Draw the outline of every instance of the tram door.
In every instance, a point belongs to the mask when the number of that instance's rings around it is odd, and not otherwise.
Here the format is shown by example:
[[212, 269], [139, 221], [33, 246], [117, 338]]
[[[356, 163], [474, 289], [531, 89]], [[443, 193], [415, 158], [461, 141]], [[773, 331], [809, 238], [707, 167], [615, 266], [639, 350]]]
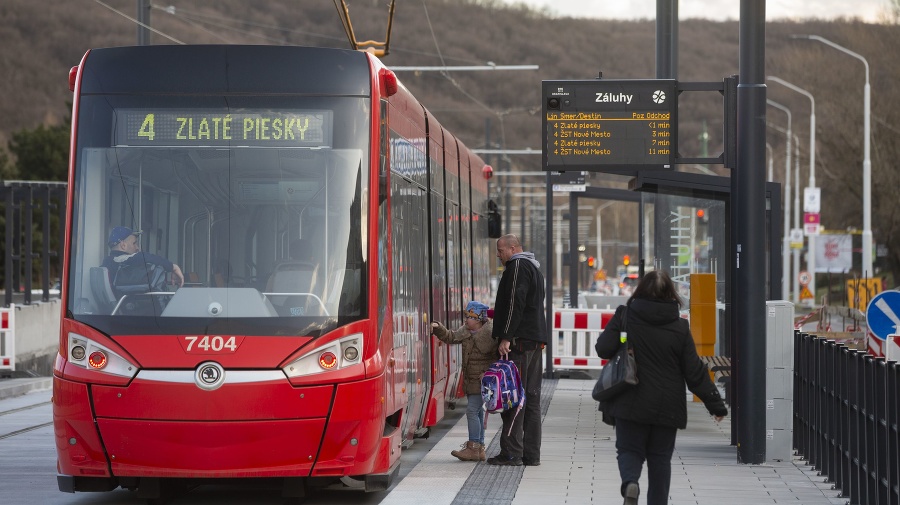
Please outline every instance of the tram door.
[[406, 387], [405, 398], [401, 398], [401, 404], [408, 405], [409, 410], [402, 418], [401, 430], [405, 435], [403, 440], [411, 440], [413, 431], [420, 423], [423, 416], [430, 383], [429, 363], [430, 321], [424, 315], [428, 313], [429, 302], [427, 269], [429, 253], [429, 243], [422, 238], [426, 236], [427, 196], [425, 189], [395, 173], [391, 176], [392, 192], [392, 235], [393, 281], [394, 347], [403, 349], [404, 361], [399, 368], [406, 376], [404, 381]]

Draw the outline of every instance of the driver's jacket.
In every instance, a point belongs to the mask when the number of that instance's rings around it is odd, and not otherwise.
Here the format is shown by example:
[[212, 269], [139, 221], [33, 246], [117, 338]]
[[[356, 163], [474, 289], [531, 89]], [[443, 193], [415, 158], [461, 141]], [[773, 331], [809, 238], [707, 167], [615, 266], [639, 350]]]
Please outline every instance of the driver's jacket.
[[173, 272], [174, 263], [163, 257], [142, 251], [132, 254], [114, 250], [105, 258], [101, 266], [107, 268], [111, 285], [117, 297], [126, 293], [148, 292], [154, 290], [158, 286], [152, 286], [152, 270], [154, 265], [160, 267], [166, 272]]

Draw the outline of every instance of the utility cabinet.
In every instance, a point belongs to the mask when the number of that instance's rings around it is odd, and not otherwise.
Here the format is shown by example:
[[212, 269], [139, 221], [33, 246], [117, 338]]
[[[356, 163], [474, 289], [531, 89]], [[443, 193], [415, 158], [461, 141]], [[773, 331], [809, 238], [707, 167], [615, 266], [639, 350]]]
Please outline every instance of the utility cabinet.
[[790, 461], [792, 456], [793, 378], [794, 305], [788, 301], [766, 301], [766, 461]]

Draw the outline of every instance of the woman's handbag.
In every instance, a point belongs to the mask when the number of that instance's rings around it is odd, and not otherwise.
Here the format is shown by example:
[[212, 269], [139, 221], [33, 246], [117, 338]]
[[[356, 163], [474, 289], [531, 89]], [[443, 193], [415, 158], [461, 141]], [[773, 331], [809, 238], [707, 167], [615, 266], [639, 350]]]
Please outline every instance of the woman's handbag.
[[609, 401], [616, 396], [629, 389], [638, 383], [637, 370], [632, 348], [628, 343], [625, 328], [627, 321], [627, 305], [623, 313], [623, 323], [620, 338], [621, 345], [616, 353], [601, 370], [600, 375], [593, 389], [592, 394], [593, 399], [599, 402]]

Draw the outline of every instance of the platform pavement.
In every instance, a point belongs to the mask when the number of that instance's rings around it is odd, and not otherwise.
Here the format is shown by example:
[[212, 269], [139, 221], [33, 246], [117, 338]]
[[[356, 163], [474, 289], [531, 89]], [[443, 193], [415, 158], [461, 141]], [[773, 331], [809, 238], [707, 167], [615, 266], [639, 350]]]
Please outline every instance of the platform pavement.
[[25, 394], [31, 391], [52, 389], [52, 377], [29, 377], [27, 378], [0, 378], [0, 400]]
[[[449, 453], [467, 441], [467, 424], [464, 416], [451, 428], [413, 470], [390, 488], [381, 505], [522, 505], [620, 503], [614, 429], [602, 423], [590, 394], [593, 380], [558, 379], [544, 381], [542, 408], [543, 424], [541, 465], [537, 467], [498, 467], [480, 463], [460, 462]], [[730, 422], [716, 423], [699, 403], [688, 402], [688, 427], [678, 432], [672, 466], [670, 505], [759, 505], [844, 505], [848, 499], [837, 497], [838, 492], [802, 460], [751, 465], [737, 464], [736, 447], [730, 445]], [[49, 389], [52, 384], [50, 377], [0, 379], [0, 400], [32, 391]], [[488, 457], [499, 452], [500, 415], [489, 415], [487, 432], [493, 435], [487, 451]], [[646, 468], [639, 484], [646, 491]], [[646, 503], [643, 495], [638, 503]]]
[[[621, 503], [613, 427], [603, 424], [590, 393], [594, 381], [586, 380], [560, 379], [545, 381], [542, 406], [544, 410], [541, 465], [536, 467], [502, 467], [458, 461], [448, 454], [467, 440], [466, 420], [462, 418], [403, 480], [390, 490], [382, 505], [463, 505], [468, 504], [521, 505]], [[737, 449], [730, 445], [730, 423], [727, 419], [717, 424], [700, 403], [688, 402], [688, 428], [678, 432], [672, 464], [672, 477], [669, 504], [732, 505], [786, 504], [799, 505], [844, 505], [848, 499], [837, 497], [838, 492], [802, 460], [751, 465], [737, 464]], [[499, 451], [499, 416], [489, 416], [488, 433], [495, 435], [486, 452], [490, 457]], [[646, 491], [646, 467], [639, 484]], [[647, 503], [642, 495], [638, 503]]]

